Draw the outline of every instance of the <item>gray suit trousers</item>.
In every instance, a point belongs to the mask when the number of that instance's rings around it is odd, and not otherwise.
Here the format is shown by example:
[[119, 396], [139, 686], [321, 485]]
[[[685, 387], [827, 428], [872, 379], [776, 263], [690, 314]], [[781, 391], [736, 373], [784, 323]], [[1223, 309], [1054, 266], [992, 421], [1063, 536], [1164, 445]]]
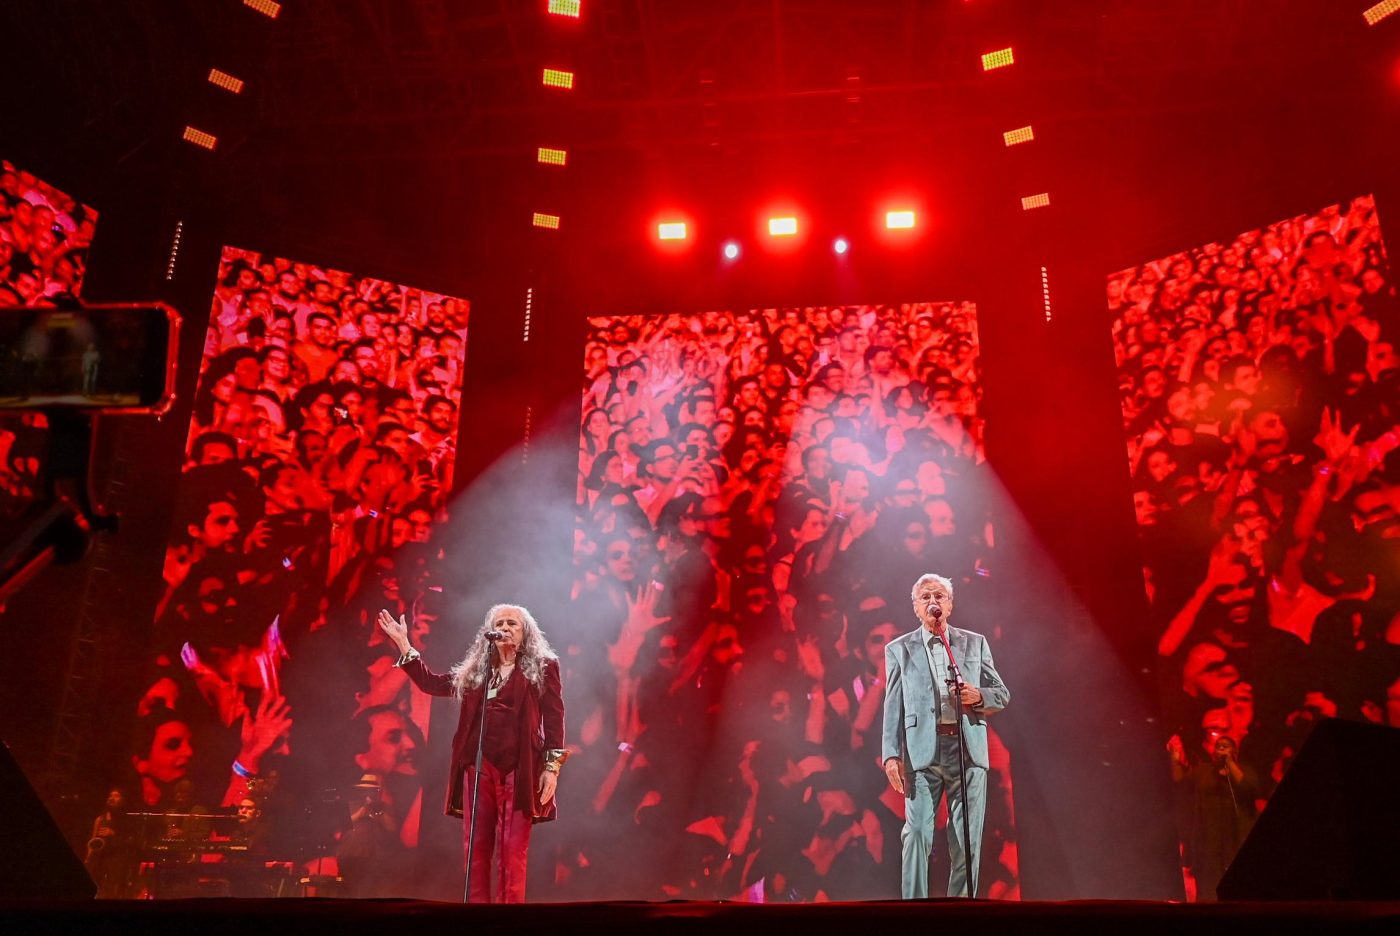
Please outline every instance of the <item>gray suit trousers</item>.
[[906, 820], [901, 834], [902, 848], [901, 886], [904, 899], [929, 897], [929, 864], [933, 853], [935, 821], [940, 800], [946, 792], [949, 807], [948, 838], [951, 868], [947, 897], [976, 896], [986, 798], [987, 770], [967, 762], [967, 796], [971, 839], [975, 844], [972, 857], [972, 888], [968, 891], [965, 870], [962, 816], [961, 778], [959, 772], [958, 740], [956, 736], [937, 736], [937, 761], [928, 769], [914, 771], [912, 776], [913, 796], [906, 799]]

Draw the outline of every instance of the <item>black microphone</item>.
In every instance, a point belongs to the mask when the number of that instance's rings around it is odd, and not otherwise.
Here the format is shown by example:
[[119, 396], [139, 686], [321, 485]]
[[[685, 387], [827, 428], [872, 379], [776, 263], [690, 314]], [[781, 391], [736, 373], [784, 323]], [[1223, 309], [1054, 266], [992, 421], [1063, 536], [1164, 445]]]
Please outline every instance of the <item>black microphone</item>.
[[941, 619], [943, 613], [940, 606], [936, 604], [930, 604], [929, 608], [929, 612], [932, 617], [936, 619]]
[[485, 636], [488, 641], [495, 642], [502, 640], [506, 637], [505, 633], [501, 631], [492, 629], [485, 632]]

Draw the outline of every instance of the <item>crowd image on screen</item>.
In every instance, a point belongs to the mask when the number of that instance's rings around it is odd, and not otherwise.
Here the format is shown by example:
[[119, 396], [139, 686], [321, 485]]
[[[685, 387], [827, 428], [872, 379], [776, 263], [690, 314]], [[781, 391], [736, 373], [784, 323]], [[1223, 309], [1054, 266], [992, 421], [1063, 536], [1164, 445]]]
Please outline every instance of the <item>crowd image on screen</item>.
[[1210, 897], [1234, 847], [1278, 782], [1313, 724], [1322, 717], [1363, 719], [1399, 727], [1400, 627], [1400, 376], [1400, 310], [1373, 197], [1363, 197], [1116, 274], [1107, 281], [1123, 417], [1151, 616], [1151, 634], [1160, 658], [1174, 774], [1181, 782], [1185, 864], [1198, 897]]
[[[381, 607], [414, 618], [414, 643], [429, 642], [440, 596], [426, 590], [439, 576], [444, 551], [435, 540], [452, 484], [469, 308], [466, 301], [251, 251], [225, 248], [219, 268], [163, 573], [152, 680], [137, 707], [142, 726], [131, 762], [129, 797], [146, 809], [167, 810], [176, 784], [188, 780], [198, 804], [230, 810], [251, 794], [263, 816], [277, 812], [267, 798], [269, 774], [292, 782], [311, 775], [316, 791], [332, 786], [373, 804], [372, 823], [335, 830], [351, 866], [385, 860], [374, 879], [381, 888], [401, 886], [405, 869], [392, 858], [417, 845], [423, 804], [413, 753], [425, 745], [430, 726], [427, 698], [413, 694], [372, 617]], [[346, 884], [357, 893], [376, 892], [360, 879]]]
[[[995, 635], [999, 624], [989, 612], [996, 544], [985, 498], [976, 313], [971, 302], [795, 308], [593, 319], [585, 353], [570, 628], [558, 634], [574, 754], [559, 790], [564, 811], [542, 874], [553, 882], [553, 899], [613, 897], [808, 900], [898, 897], [903, 799], [889, 788], [880, 764], [885, 643], [917, 627], [909, 593], [919, 574], [937, 570], [954, 580], [959, 610], [955, 624]], [[1009, 757], [996, 737], [982, 873], [992, 896], [1016, 896], [1018, 887]], [[629, 859], [620, 863], [611, 850], [625, 841]]]
[[[65, 304], [79, 297], [98, 216], [97, 212], [9, 162], [0, 160], [0, 308]], [[42, 413], [19, 413], [0, 416], [0, 517], [15, 515], [31, 504], [39, 487], [47, 423]]]

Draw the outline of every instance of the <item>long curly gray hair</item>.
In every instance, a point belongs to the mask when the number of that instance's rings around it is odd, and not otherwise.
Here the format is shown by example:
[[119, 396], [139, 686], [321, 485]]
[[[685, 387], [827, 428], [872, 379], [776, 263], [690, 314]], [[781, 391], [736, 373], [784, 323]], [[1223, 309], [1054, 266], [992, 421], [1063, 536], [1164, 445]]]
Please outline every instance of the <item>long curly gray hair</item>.
[[516, 655], [517, 664], [523, 676], [537, 689], [543, 686], [545, 664], [550, 661], [557, 661], [558, 657], [529, 610], [523, 606], [512, 604], [496, 604], [489, 609], [475, 639], [460, 662], [454, 665], [450, 671], [454, 698], [461, 699], [467, 690], [479, 688], [488, 678], [490, 667], [490, 644], [485, 635], [500, 612], [508, 610], [518, 612], [522, 623], [522, 639]]

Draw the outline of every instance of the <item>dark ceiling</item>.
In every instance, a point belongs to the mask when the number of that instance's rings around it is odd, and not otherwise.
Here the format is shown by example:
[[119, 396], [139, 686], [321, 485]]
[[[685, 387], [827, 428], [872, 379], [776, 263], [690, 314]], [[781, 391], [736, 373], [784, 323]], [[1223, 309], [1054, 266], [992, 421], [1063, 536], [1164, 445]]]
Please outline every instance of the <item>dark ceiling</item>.
[[[94, 201], [113, 188], [168, 178], [223, 198], [227, 209], [286, 224], [312, 215], [342, 229], [354, 206], [400, 236], [459, 230], [462, 218], [514, 217], [533, 193], [595, 223], [644, 211], [665, 196], [713, 208], [731, 186], [740, 201], [777, 182], [825, 195], [911, 178], [968, 199], [1008, 200], [1043, 189], [1089, 213], [1140, 199], [1154, 230], [1141, 236], [1141, 250], [1180, 239], [1171, 207], [1193, 197], [1217, 204], [1259, 174], [1241, 163], [1282, 163], [1280, 185], [1303, 173], [1326, 140], [1346, 143], [1326, 171], [1347, 178], [1345, 163], [1394, 136], [1400, 22], [1366, 28], [1362, 0], [870, 0], [706, 0], [585, 0], [579, 22], [545, 15], [545, 0], [286, 0], [276, 21], [254, 13], [237, 0], [126, 0], [8, 0], [0, 10], [0, 29], [7, 41], [7, 147]], [[1037, 126], [1037, 147], [1012, 163], [999, 151], [1001, 130], [1027, 123]], [[563, 146], [571, 152], [571, 170], [553, 174], [533, 162], [539, 145]], [[211, 65], [248, 80], [245, 93], [234, 98], [204, 82]], [[984, 75], [977, 56], [1008, 44], [1016, 49], [1016, 67]], [[545, 65], [576, 71], [577, 90], [557, 93], [539, 87]], [[219, 135], [219, 150], [208, 155], [179, 141], [186, 123]], [[1263, 185], [1265, 205], [1278, 193]]]
[[[276, 21], [257, 15], [236, 0], [138, 0], [97, 4], [81, 0], [9, 0], [3, 8], [21, 110], [58, 109], [101, 137], [116, 156], [168, 140], [186, 122], [203, 118], [234, 150], [251, 145], [264, 166], [324, 159], [429, 161], [533, 150], [542, 131], [557, 130], [581, 150], [683, 154], [706, 148], [745, 157], [775, 141], [801, 140], [808, 147], [896, 141], [924, 126], [947, 138], [981, 122], [985, 80], [978, 54], [1011, 44], [1049, 111], [1034, 116], [1066, 119], [1212, 108], [1271, 99], [1297, 75], [1325, 76], [1312, 93], [1336, 93], [1346, 85], [1336, 63], [1356, 60], [1369, 40], [1357, 0], [1174, 0], [974, 0], [842, 2], [835, 0], [705, 0], [584, 0], [579, 22], [546, 16], [544, 0], [287, 0]], [[246, 98], [227, 108], [201, 79], [212, 64], [249, 79]], [[569, 67], [578, 73], [578, 89], [563, 98], [539, 89], [541, 67]]]

